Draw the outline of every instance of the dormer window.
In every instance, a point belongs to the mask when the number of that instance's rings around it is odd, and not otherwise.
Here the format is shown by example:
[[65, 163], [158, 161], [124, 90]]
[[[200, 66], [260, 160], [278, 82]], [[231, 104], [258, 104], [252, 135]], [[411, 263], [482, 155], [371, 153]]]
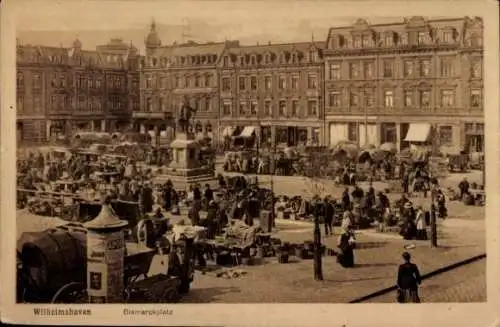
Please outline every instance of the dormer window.
[[364, 35], [363, 37], [362, 35], [362, 47], [365, 47], [363, 48], [369, 47], [370, 43], [369, 37], [368, 35]]
[[266, 54], [265, 57], [265, 63], [268, 64], [271, 62], [271, 58], [270, 54]]
[[449, 44], [453, 42], [453, 32], [450, 30], [448, 30], [443, 32], [443, 42]]
[[417, 44], [421, 45], [425, 44], [426, 40], [426, 33], [424, 32], [418, 32], [417, 39]]
[[315, 62], [316, 61], [316, 57], [317, 53], [315, 49], [311, 49], [309, 52], [309, 59], [311, 62]]
[[157, 58], [153, 58], [152, 63], [153, 63], [153, 67], [156, 67], [157, 66], [157, 62], [158, 62]]
[[361, 37], [353, 37], [353, 40], [354, 48], [360, 48], [361, 46]]
[[255, 55], [252, 55], [251, 58], [251, 64], [254, 65], [256, 64], [256, 59]]
[[229, 57], [227, 56], [226, 55], [223, 59], [223, 64], [225, 67], [229, 66]]
[[245, 64], [245, 60], [244, 56], [240, 56], [240, 65], [244, 66], [243, 65]]
[[394, 41], [394, 35], [391, 33], [387, 34], [386, 34], [384, 38], [384, 45], [388, 47], [392, 46]]

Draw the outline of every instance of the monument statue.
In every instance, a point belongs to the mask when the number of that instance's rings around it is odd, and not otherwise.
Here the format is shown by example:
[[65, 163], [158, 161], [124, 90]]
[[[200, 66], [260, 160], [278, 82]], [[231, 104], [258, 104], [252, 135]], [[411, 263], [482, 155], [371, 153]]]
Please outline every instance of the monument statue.
[[196, 112], [196, 110], [190, 106], [187, 100], [185, 99], [179, 113], [178, 122], [179, 132], [187, 133], [191, 133], [194, 132], [193, 129], [193, 125], [194, 125], [192, 121]]

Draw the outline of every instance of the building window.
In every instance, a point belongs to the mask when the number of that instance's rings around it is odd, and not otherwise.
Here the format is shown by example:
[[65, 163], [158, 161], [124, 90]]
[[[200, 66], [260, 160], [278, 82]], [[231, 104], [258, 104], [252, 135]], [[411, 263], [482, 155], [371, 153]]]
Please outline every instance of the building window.
[[425, 32], [418, 32], [417, 41], [418, 44], [421, 45], [425, 44], [426, 38]]
[[341, 78], [341, 67], [339, 63], [333, 63], [331, 64], [330, 65], [330, 70], [329, 75], [331, 80], [340, 80]]
[[258, 111], [258, 105], [256, 101], [252, 101], [250, 104], [250, 111], [251, 115], [257, 115]]
[[245, 77], [239, 77], [239, 89], [240, 91], [244, 91], [246, 86], [246, 82]]
[[284, 90], [282, 89], [286, 89], [286, 77], [284, 76], [280, 76], [279, 79], [279, 89]]
[[99, 89], [101, 88], [102, 82], [100, 78], [99, 77], [96, 81], [96, 88]]
[[200, 81], [201, 83], [200, 79], [200, 76], [196, 75], [195, 78], [195, 87], [200, 87]]
[[404, 64], [404, 76], [407, 77], [408, 77], [413, 75], [413, 61], [405, 61]]
[[308, 75], [308, 89], [316, 89], [317, 87], [317, 80], [316, 75]]
[[253, 76], [251, 78], [251, 90], [257, 90], [258, 86], [257, 79], [257, 77]]
[[231, 103], [229, 102], [224, 102], [223, 105], [223, 115], [227, 116], [230, 115], [231, 115]]
[[330, 101], [329, 104], [331, 107], [335, 107], [337, 108], [341, 106], [341, 96], [340, 92], [332, 92], [334, 93], [330, 93], [329, 100]]
[[282, 116], [286, 116], [286, 111], [287, 113], [286, 106], [286, 101], [282, 100], [280, 101], [279, 102], [279, 115]]
[[471, 107], [474, 108], [480, 108], [482, 105], [481, 97], [481, 93], [482, 93], [480, 89], [475, 89], [471, 90]]
[[360, 48], [361, 46], [361, 38], [359, 37], [354, 37], [353, 44], [354, 42], [354, 47], [356, 48]]
[[149, 75], [147, 78], [146, 76], [146, 88], [149, 89], [152, 87], [152, 79]]
[[146, 108], [148, 112], [152, 112], [153, 110], [152, 100], [149, 97], [146, 101]]
[[444, 77], [451, 77], [453, 72], [452, 71], [452, 62], [451, 58], [441, 58], [441, 76]]
[[230, 78], [226, 77], [222, 78], [222, 91], [230, 91]]
[[355, 63], [351, 63], [350, 66], [350, 77], [353, 78], [357, 78], [359, 75], [359, 65]]
[[272, 114], [272, 109], [271, 102], [270, 100], [266, 100], [264, 106], [264, 115], [267, 116], [271, 116]]
[[444, 107], [453, 107], [454, 105], [454, 91], [450, 90], [442, 90], [441, 93], [441, 106]]
[[24, 112], [24, 99], [22, 97], [18, 96], [17, 99], [17, 112]]
[[204, 76], [204, 83], [205, 87], [210, 87], [211, 85], [211, 75], [208, 74]]
[[426, 77], [430, 75], [430, 60], [429, 60], [425, 59], [427, 60], [422, 60], [420, 63], [420, 75]]
[[413, 105], [413, 92], [411, 91], [404, 91], [404, 106], [407, 107], [412, 107]]
[[428, 90], [423, 90], [421, 91], [420, 92], [420, 106], [426, 108], [430, 106], [430, 91]]
[[367, 79], [371, 79], [373, 76], [373, 63], [371, 62], [368, 62], [364, 63], [364, 77]]
[[372, 90], [366, 90], [364, 94], [365, 105], [368, 107], [373, 107], [375, 103], [374, 95], [374, 91]]
[[60, 77], [60, 87], [66, 87], [66, 76], [65, 74], [61, 74]]
[[93, 80], [94, 79], [90, 78], [88, 80], [88, 87], [91, 89], [93, 89], [94, 85], [93, 84]]
[[393, 108], [394, 102], [394, 98], [393, 91], [385, 91], [384, 96], [384, 104], [386, 108]]
[[358, 125], [355, 123], [348, 123], [348, 141], [355, 142], [357, 142], [358, 138]]
[[393, 45], [394, 37], [393, 35], [389, 34], [387, 34], [384, 38], [384, 42], [385, 46], [389, 47]]
[[359, 105], [359, 95], [353, 92], [351, 92], [350, 97], [350, 106], [353, 107], [358, 107]]
[[17, 75], [17, 79], [16, 84], [18, 89], [20, 89], [24, 88], [24, 74], [22, 73], [18, 73]]
[[317, 116], [318, 112], [317, 111], [317, 101], [313, 100], [309, 100], [308, 103], [308, 116]]
[[384, 77], [388, 78], [393, 77], [393, 60], [385, 60], [383, 63], [383, 77]]
[[453, 39], [453, 36], [451, 31], [447, 31], [443, 32], [443, 39], [444, 43], [452, 43]]
[[439, 129], [439, 141], [440, 145], [449, 145], [453, 144], [453, 131], [452, 126], [440, 126]]
[[481, 61], [480, 59], [476, 59], [471, 62], [471, 77], [473, 78], [477, 78], [481, 77]]
[[292, 89], [297, 90], [299, 87], [299, 76], [297, 75], [293, 75], [291, 78], [291, 85]]
[[204, 106], [203, 106], [206, 112], [207, 111], [211, 111], [211, 109], [212, 99], [210, 98], [205, 98], [204, 101]]
[[370, 43], [369, 36], [362, 36], [362, 47], [369, 47]]
[[41, 87], [41, 78], [40, 73], [39, 75], [38, 73], [33, 75], [33, 89], [40, 89]]
[[239, 109], [240, 109], [239, 112], [240, 110], [240, 115], [246, 115], [247, 113], [247, 106], [245, 102], [240, 102]]
[[299, 105], [299, 101], [297, 100], [293, 100], [292, 103], [291, 112], [291, 116], [298, 116]]
[[229, 66], [229, 59], [226, 55], [223, 59], [223, 64], [225, 67]]
[[271, 76], [265, 76], [265, 84], [264, 82], [265, 86], [266, 91], [267, 90], [271, 90], [272, 86], [272, 80]]

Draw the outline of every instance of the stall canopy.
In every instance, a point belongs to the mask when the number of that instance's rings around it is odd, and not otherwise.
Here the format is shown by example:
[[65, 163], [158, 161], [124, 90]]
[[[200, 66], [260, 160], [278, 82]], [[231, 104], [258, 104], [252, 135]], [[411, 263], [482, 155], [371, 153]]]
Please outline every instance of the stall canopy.
[[224, 137], [231, 136], [232, 136], [235, 130], [235, 128], [230, 126], [226, 126], [223, 131], [223, 135]]
[[251, 126], [245, 126], [243, 130], [239, 135], [241, 137], [245, 137], [247, 138], [252, 137], [255, 131], [255, 127]]
[[425, 142], [429, 139], [431, 129], [431, 125], [426, 123], [421, 123], [419, 124], [410, 124], [409, 129], [405, 138], [405, 141], [410, 142]]

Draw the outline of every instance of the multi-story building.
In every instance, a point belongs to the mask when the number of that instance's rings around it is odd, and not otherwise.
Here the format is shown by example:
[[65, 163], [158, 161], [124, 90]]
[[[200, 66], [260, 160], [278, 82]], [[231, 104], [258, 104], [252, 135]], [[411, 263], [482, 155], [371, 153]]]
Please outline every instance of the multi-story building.
[[70, 107], [72, 97], [70, 65], [67, 49], [63, 48], [22, 45], [18, 42], [17, 47], [17, 134], [18, 141], [35, 142], [45, 141], [49, 135], [57, 135], [66, 131], [71, 112]]
[[54, 139], [60, 136], [68, 137], [75, 131], [81, 130], [96, 131], [113, 131], [129, 125], [133, 106], [138, 106], [138, 92], [134, 90], [134, 80], [138, 85], [138, 50], [131, 45], [125, 55], [83, 50], [80, 40], [75, 40], [71, 48], [24, 45], [17, 44], [17, 110], [18, 118], [17, 131], [19, 141], [34, 141], [39, 142]]
[[124, 56], [128, 54], [130, 46], [125, 43], [122, 38], [112, 38], [107, 44], [103, 45], [97, 45], [96, 47], [96, 51], [100, 53], [115, 55], [120, 55]]
[[282, 144], [294, 145], [301, 144], [319, 144], [322, 136], [323, 118], [323, 69], [324, 65], [322, 60], [323, 42], [305, 42], [307, 43], [273, 44], [225, 48], [219, 63], [220, 121], [219, 138], [236, 133], [244, 137], [257, 136], [263, 146]]
[[216, 65], [223, 50], [227, 47], [238, 45], [238, 43], [230, 42], [198, 44], [193, 42], [163, 46], [156, 30], [156, 26], [153, 21], [149, 35], [145, 39], [146, 56], [142, 58], [140, 70], [141, 74], [140, 83], [141, 102], [140, 109], [133, 112], [137, 128], [142, 131], [154, 132], [152, 134], [165, 133], [170, 129], [175, 129], [175, 121], [184, 102], [188, 102], [191, 107], [196, 110], [195, 119], [195, 129], [197, 134], [214, 138], [213, 131], [218, 127], [218, 90], [219, 90]]
[[483, 24], [480, 18], [470, 18], [427, 20], [421, 17], [414, 17], [398, 23], [371, 25], [359, 18], [353, 26], [330, 28], [324, 53], [325, 69], [325, 143], [333, 144], [345, 140], [376, 145], [387, 142], [396, 143], [399, 149], [407, 147], [409, 142], [431, 141], [437, 146], [450, 145], [466, 147], [473, 151], [483, 151], [484, 141], [483, 74]]

